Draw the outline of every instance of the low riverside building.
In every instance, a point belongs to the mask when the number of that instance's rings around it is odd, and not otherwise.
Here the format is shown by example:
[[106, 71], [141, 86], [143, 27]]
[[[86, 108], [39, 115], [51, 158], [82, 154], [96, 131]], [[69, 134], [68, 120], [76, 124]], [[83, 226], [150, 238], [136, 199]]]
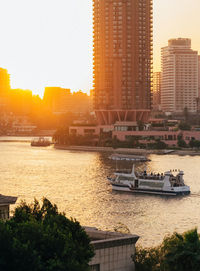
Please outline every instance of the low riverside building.
[[[96, 137], [96, 139], [101, 135], [102, 137], [102, 133], [106, 133], [110, 132], [112, 138], [115, 138], [121, 141], [124, 141], [128, 140], [129, 142], [137, 140], [140, 143], [145, 144], [152, 143], [157, 140], [163, 141], [165, 143], [170, 147], [177, 146], [180, 136], [188, 145], [191, 140], [196, 140], [200, 141], [200, 131], [196, 129], [196, 130], [187, 131], [179, 130], [169, 127], [168, 129], [163, 127], [163, 129], [159, 127], [157, 129], [153, 127], [151, 129], [148, 124], [144, 125], [143, 130], [139, 130], [139, 128], [136, 122], [117, 122], [113, 125], [108, 126], [70, 126], [69, 131], [70, 135], [74, 135], [86, 136], [88, 135]], [[162, 120], [159, 121], [162, 122]]]
[[69, 134], [72, 135], [86, 136], [87, 135], [99, 135], [100, 131], [100, 130], [99, 126], [91, 125], [90, 126], [86, 125], [74, 125], [69, 127]]
[[182, 130], [174, 131], [150, 131], [152, 130], [144, 131], [121, 131], [115, 130], [112, 135], [116, 138], [121, 141], [129, 140], [129, 141], [137, 139], [139, 142], [144, 144], [147, 143], [152, 142], [156, 140], [160, 140], [164, 142], [169, 146], [177, 146], [178, 140], [179, 136], [180, 137], [187, 143], [185, 144], [189, 144], [190, 140], [196, 140], [200, 141], [200, 131], [180, 131]]
[[11, 204], [15, 204], [17, 200], [17, 197], [5, 196], [0, 194], [0, 219], [7, 220], [5, 219], [9, 219], [10, 215], [10, 206]]
[[94, 247], [95, 251], [95, 255], [89, 264], [91, 269], [89, 270], [98, 271], [135, 271], [135, 266], [132, 257], [135, 253], [135, 245], [140, 236], [128, 234], [124, 234], [116, 232], [101, 231], [95, 228], [85, 228], [86, 232], [90, 237], [92, 241], [91, 242]]

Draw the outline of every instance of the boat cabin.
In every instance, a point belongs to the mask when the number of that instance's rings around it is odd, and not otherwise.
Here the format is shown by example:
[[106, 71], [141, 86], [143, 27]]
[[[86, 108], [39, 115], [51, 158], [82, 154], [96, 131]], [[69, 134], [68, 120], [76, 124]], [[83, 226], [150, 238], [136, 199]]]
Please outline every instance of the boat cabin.
[[140, 179], [156, 180], [164, 180], [165, 175], [162, 173], [161, 174], [159, 173], [155, 174], [157, 173], [153, 173], [151, 172], [150, 174], [145, 171], [141, 173], [139, 173], [137, 177]]

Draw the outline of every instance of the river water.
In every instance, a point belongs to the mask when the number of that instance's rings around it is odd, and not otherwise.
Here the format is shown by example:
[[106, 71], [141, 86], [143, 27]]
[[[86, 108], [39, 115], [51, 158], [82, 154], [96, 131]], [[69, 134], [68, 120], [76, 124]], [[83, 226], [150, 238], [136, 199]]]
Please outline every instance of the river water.
[[[115, 172], [116, 162], [109, 159], [110, 153], [100, 153], [57, 150], [53, 146], [47, 147], [31, 147], [29, 142], [22, 142], [0, 142], [0, 174], [1, 194], [9, 195], [18, 197], [17, 204], [22, 200], [29, 202], [33, 201], [34, 197], [40, 200], [44, 197], [46, 197], [58, 206], [59, 210], [65, 212], [67, 217], [72, 217], [77, 219], [82, 225], [93, 226], [105, 230], [113, 230], [123, 225], [129, 229], [131, 233], [136, 234], [140, 236], [139, 243], [145, 246], [150, 246], [159, 244], [165, 235], [173, 233], [174, 231], [183, 232], [192, 228], [200, 226], [200, 156], [154, 155], [149, 155], [150, 162], [135, 164], [137, 170], [143, 170], [147, 167], [149, 171], [158, 172], [163, 172], [170, 169], [182, 169], [185, 173], [185, 183], [191, 187], [191, 195], [182, 197], [170, 197], [150, 195], [135, 195], [130, 193], [118, 192], [113, 192], [105, 177]], [[119, 162], [117, 167], [131, 167], [130, 162]]]

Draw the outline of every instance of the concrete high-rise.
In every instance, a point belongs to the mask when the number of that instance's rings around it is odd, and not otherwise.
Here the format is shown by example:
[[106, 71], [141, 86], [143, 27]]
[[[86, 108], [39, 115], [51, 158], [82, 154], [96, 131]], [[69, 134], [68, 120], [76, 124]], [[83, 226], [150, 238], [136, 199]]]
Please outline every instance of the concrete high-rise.
[[189, 112], [197, 112], [198, 90], [198, 52], [191, 49], [191, 40], [189, 39], [177, 38], [179, 39], [172, 39], [168, 41], [168, 46], [162, 48], [162, 75], [161, 98], [161, 107], [164, 112], [178, 113], [182, 113], [186, 107]]
[[94, 92], [94, 107], [99, 124], [105, 125], [114, 123], [117, 121], [128, 121], [147, 120], [151, 107], [151, 94], [152, 86], [151, 82], [152, 66], [152, 44], [153, 40], [152, 33], [153, 16], [152, 11], [152, 0], [93, 0], [93, 7], [94, 59], [93, 64]]
[[10, 89], [10, 75], [9, 75], [7, 70], [2, 68], [0, 68], [0, 95], [4, 95], [7, 94]]
[[200, 54], [198, 57], [198, 86], [199, 92], [198, 90], [199, 96], [198, 98], [200, 98]]
[[65, 114], [70, 112], [80, 114], [84, 114], [90, 111], [90, 98], [87, 94], [80, 91], [72, 93], [70, 89], [67, 89], [59, 87], [46, 87], [44, 93], [44, 97], [43, 99], [46, 106], [53, 114]]
[[0, 111], [4, 111], [7, 108], [8, 104], [8, 96], [10, 89], [10, 75], [9, 75], [7, 70], [2, 68], [0, 68]]

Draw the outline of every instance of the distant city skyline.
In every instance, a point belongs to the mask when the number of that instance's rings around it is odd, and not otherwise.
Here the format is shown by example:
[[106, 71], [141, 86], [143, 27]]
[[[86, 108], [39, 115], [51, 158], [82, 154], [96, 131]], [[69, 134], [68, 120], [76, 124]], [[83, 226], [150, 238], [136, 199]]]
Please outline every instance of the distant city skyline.
[[[88, 93], [92, 86], [92, 0], [79, 0], [69, 1], [61, 0], [57, 1], [53, 0], [28, 0], [8, 0], [6, 1], [0, 0], [0, 18], [1, 32], [0, 55], [0, 67], [6, 68], [11, 76], [11, 87], [15, 88], [30, 89], [35, 94], [42, 96], [46, 86], [57, 86], [69, 88], [73, 91], [80, 89]], [[192, 39], [192, 49], [200, 51], [200, 36], [198, 30], [200, 23], [200, 15], [199, 17], [200, 4], [200, 0], [154, 0], [154, 71], [159, 71], [160, 67], [160, 48], [166, 45], [168, 39], [181, 37]]]

